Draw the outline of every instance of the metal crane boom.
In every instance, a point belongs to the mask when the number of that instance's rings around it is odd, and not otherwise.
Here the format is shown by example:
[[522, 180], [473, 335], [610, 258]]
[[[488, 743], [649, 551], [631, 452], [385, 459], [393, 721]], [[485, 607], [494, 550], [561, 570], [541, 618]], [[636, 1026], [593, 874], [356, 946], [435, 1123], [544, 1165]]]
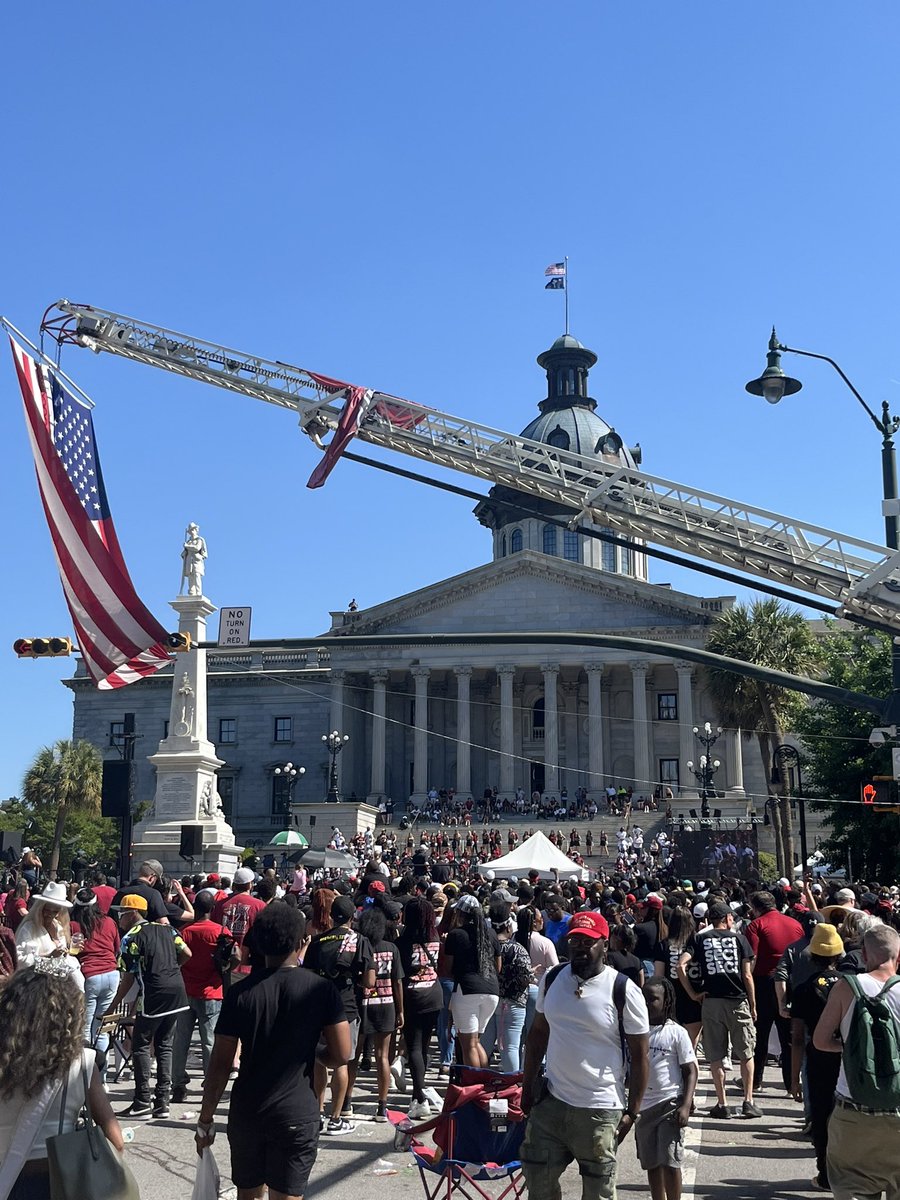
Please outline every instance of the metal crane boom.
[[[900, 554], [875, 544], [620, 465], [620, 461], [590, 458], [431, 409], [382, 392], [369, 390], [357, 433], [362, 440], [558, 504], [572, 512], [572, 523], [591, 522], [625, 536], [659, 544], [813, 595], [837, 601], [845, 615], [862, 617], [900, 632]], [[164, 369], [296, 411], [302, 429], [322, 448], [322, 436], [337, 426], [344, 397], [352, 386], [276, 360], [266, 360], [106, 310], [62, 300], [55, 305], [61, 315], [46, 319], [41, 327], [62, 344], [71, 343]]]

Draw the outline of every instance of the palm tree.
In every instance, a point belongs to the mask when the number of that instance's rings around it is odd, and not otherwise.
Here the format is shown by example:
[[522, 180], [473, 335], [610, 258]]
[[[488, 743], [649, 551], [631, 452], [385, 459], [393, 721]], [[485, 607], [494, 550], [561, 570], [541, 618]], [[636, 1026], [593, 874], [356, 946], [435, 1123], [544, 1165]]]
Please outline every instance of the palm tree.
[[100, 812], [102, 781], [102, 758], [91, 742], [60, 739], [51, 746], [45, 746], [38, 752], [25, 775], [23, 783], [23, 797], [27, 805], [35, 809], [53, 807], [57, 811], [48, 872], [52, 878], [56, 878], [62, 841], [67, 815], [75, 811], [96, 817]]
[[[750, 605], [738, 604], [720, 616], [712, 628], [705, 647], [709, 651], [797, 675], [811, 675], [820, 663], [819, 648], [807, 622], [800, 614], [773, 598], [754, 602]], [[774, 749], [783, 739], [803, 701], [798, 693], [761, 681], [713, 669], [708, 672], [709, 691], [719, 707], [724, 723], [756, 733], [770, 797]], [[793, 868], [793, 838], [792, 819], [786, 779], [782, 778], [780, 795], [771, 807], [778, 871], [791, 879]]]

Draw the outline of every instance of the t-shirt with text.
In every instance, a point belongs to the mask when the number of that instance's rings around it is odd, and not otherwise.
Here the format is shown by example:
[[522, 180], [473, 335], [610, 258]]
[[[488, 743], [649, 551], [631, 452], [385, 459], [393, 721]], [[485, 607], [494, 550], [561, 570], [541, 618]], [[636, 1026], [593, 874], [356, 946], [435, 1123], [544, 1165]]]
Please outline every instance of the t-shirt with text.
[[313, 937], [304, 957], [304, 967], [333, 982], [342, 997], [346, 1019], [353, 1021], [359, 1018], [358, 992], [362, 987], [363, 976], [375, 966], [373, 949], [369, 940], [349, 928], [342, 926], [324, 932]]
[[699, 970], [699, 990], [707, 993], [709, 997], [740, 1000], [747, 997], [742, 975], [742, 964], [753, 960], [754, 955], [750, 946], [743, 934], [728, 930], [710, 929], [703, 932], [697, 936], [693, 959]]

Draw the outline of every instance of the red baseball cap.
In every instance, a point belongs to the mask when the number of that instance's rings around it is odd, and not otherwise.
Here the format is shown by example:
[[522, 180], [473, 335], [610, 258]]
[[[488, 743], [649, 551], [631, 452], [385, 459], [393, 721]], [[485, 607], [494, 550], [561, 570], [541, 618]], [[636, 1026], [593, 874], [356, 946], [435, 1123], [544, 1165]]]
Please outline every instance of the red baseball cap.
[[369, 894], [376, 892], [385, 892], [385, 887], [384, 883], [378, 880], [370, 882], [368, 889]]
[[658, 894], [651, 893], [645, 898], [644, 902], [645, 906], [651, 909], [656, 909], [661, 910], [663, 906], [662, 898]]
[[579, 912], [573, 916], [566, 932], [566, 937], [577, 934], [596, 939], [609, 937], [609, 927], [607, 921], [601, 914], [594, 912]]
[[213, 882], [218, 883], [220, 879], [220, 875], [214, 872], [207, 875], [207, 882]]

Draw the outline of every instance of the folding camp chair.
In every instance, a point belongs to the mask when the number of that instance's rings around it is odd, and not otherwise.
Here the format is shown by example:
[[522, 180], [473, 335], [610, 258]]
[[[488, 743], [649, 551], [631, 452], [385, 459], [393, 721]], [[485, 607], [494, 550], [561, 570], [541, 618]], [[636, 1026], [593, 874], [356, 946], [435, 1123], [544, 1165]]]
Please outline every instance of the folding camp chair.
[[132, 1038], [134, 1026], [134, 1018], [131, 1014], [132, 1005], [126, 997], [115, 1010], [108, 1010], [100, 1019], [98, 1031], [93, 1043], [94, 1047], [102, 1034], [109, 1038], [109, 1049], [107, 1053], [107, 1077], [118, 1083], [124, 1069], [132, 1067]]
[[[505, 1074], [487, 1069], [454, 1066], [440, 1116], [415, 1126], [400, 1112], [388, 1111], [388, 1116], [395, 1127], [395, 1149], [409, 1149], [416, 1161], [427, 1200], [455, 1200], [454, 1192], [471, 1200], [520, 1200], [525, 1190], [524, 1176], [518, 1155], [525, 1129], [525, 1120], [521, 1110], [521, 1074]], [[501, 1129], [492, 1127], [490, 1104], [491, 1099], [507, 1100], [508, 1112]], [[430, 1133], [434, 1146], [423, 1140]]]

